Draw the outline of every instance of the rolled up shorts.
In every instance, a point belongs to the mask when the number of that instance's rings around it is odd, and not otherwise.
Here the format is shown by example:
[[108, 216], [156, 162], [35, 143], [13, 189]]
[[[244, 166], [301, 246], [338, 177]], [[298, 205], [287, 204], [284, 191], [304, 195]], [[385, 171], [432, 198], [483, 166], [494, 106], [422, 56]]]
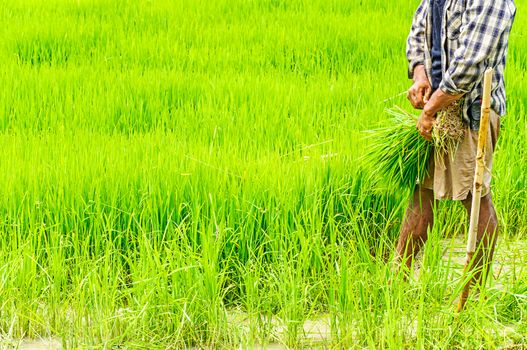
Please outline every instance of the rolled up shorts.
[[[424, 188], [433, 190], [436, 199], [465, 200], [473, 190], [473, 184], [474, 180], [479, 131], [467, 127], [464, 136], [453, 155], [439, 155], [434, 149], [434, 156], [430, 157], [428, 172], [428, 176], [419, 184]], [[490, 193], [491, 178], [491, 174], [493, 162], [493, 155], [498, 139], [500, 128], [500, 116], [492, 109], [489, 118], [489, 133], [487, 139], [485, 158], [485, 163], [486, 167], [483, 176], [482, 197]]]

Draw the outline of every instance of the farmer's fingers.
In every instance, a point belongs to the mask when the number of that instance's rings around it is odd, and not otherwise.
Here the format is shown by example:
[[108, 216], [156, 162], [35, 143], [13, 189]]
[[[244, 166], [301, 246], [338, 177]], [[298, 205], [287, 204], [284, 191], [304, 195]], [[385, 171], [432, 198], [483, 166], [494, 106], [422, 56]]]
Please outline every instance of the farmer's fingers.
[[432, 93], [432, 90], [430, 86], [426, 86], [424, 90], [424, 96], [423, 101], [425, 104], [428, 103], [429, 100]]
[[432, 138], [431, 131], [420, 131], [420, 135], [428, 141], [432, 141]]
[[425, 104], [423, 97], [423, 95], [418, 95], [413, 103], [414, 108], [419, 109], [423, 109]]
[[419, 122], [416, 126], [417, 129], [420, 135], [424, 138], [429, 141], [432, 141], [432, 134], [431, 136], [432, 129], [427, 129], [422, 125]]
[[413, 86], [408, 91], [407, 97], [408, 99], [411, 103], [413, 107], [417, 109], [421, 109], [424, 107], [423, 94], [419, 89]]
[[418, 90], [418, 102], [420, 106], [420, 109], [424, 108], [424, 106], [428, 102], [432, 92], [431, 86], [428, 84], [420, 84]]
[[418, 119], [416, 123], [416, 126], [417, 130], [422, 137], [431, 142], [432, 138], [431, 131], [432, 133], [433, 124], [429, 123], [426, 123], [424, 119], [422, 114]]

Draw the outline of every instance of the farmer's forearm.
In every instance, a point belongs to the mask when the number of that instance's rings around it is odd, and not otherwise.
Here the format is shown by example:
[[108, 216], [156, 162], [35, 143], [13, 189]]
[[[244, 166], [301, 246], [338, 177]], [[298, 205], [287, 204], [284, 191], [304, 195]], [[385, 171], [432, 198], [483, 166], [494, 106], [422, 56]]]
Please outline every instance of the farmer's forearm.
[[437, 89], [432, 95], [429, 100], [426, 104], [423, 109], [423, 113], [427, 115], [432, 117], [436, 115], [442, 108], [446, 107], [455, 101], [459, 100], [464, 94], [452, 95], [444, 92], [440, 89]]

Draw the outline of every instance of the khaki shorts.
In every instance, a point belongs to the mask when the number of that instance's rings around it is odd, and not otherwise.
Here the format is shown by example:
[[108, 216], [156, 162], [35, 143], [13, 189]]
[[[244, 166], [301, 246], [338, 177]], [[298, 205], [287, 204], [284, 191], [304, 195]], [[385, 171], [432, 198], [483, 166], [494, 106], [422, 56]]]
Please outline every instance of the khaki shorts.
[[[421, 186], [425, 188], [433, 190], [436, 199], [441, 199], [464, 200], [473, 189], [478, 139], [478, 132], [467, 128], [465, 136], [459, 145], [453, 157], [449, 155], [445, 155], [439, 158], [436, 151], [431, 159], [429, 165], [428, 176], [422, 181]], [[485, 159], [486, 168], [483, 176], [482, 197], [490, 193], [491, 173], [493, 161], [493, 154], [498, 138], [500, 127], [500, 116], [491, 109], [489, 133], [487, 140]]]

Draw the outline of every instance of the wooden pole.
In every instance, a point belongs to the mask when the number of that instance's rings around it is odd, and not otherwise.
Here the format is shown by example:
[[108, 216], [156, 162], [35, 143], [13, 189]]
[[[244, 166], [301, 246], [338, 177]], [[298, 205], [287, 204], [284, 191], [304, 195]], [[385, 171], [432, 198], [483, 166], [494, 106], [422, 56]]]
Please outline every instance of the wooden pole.
[[[466, 251], [466, 258], [464, 275], [466, 276], [469, 270], [473, 269], [472, 263], [472, 259], [476, 250], [476, 244], [478, 228], [483, 176], [485, 168], [485, 156], [487, 139], [489, 127], [489, 120], [491, 101], [491, 87], [493, 72], [493, 68], [485, 70], [483, 88], [483, 96], [481, 110], [481, 115], [478, 139], [478, 144], [476, 160], [475, 173], [472, 195], [472, 204], [471, 208], [470, 221]], [[458, 312], [462, 311], [468, 297], [473, 277], [470, 277], [465, 285], [459, 300], [458, 307]]]

